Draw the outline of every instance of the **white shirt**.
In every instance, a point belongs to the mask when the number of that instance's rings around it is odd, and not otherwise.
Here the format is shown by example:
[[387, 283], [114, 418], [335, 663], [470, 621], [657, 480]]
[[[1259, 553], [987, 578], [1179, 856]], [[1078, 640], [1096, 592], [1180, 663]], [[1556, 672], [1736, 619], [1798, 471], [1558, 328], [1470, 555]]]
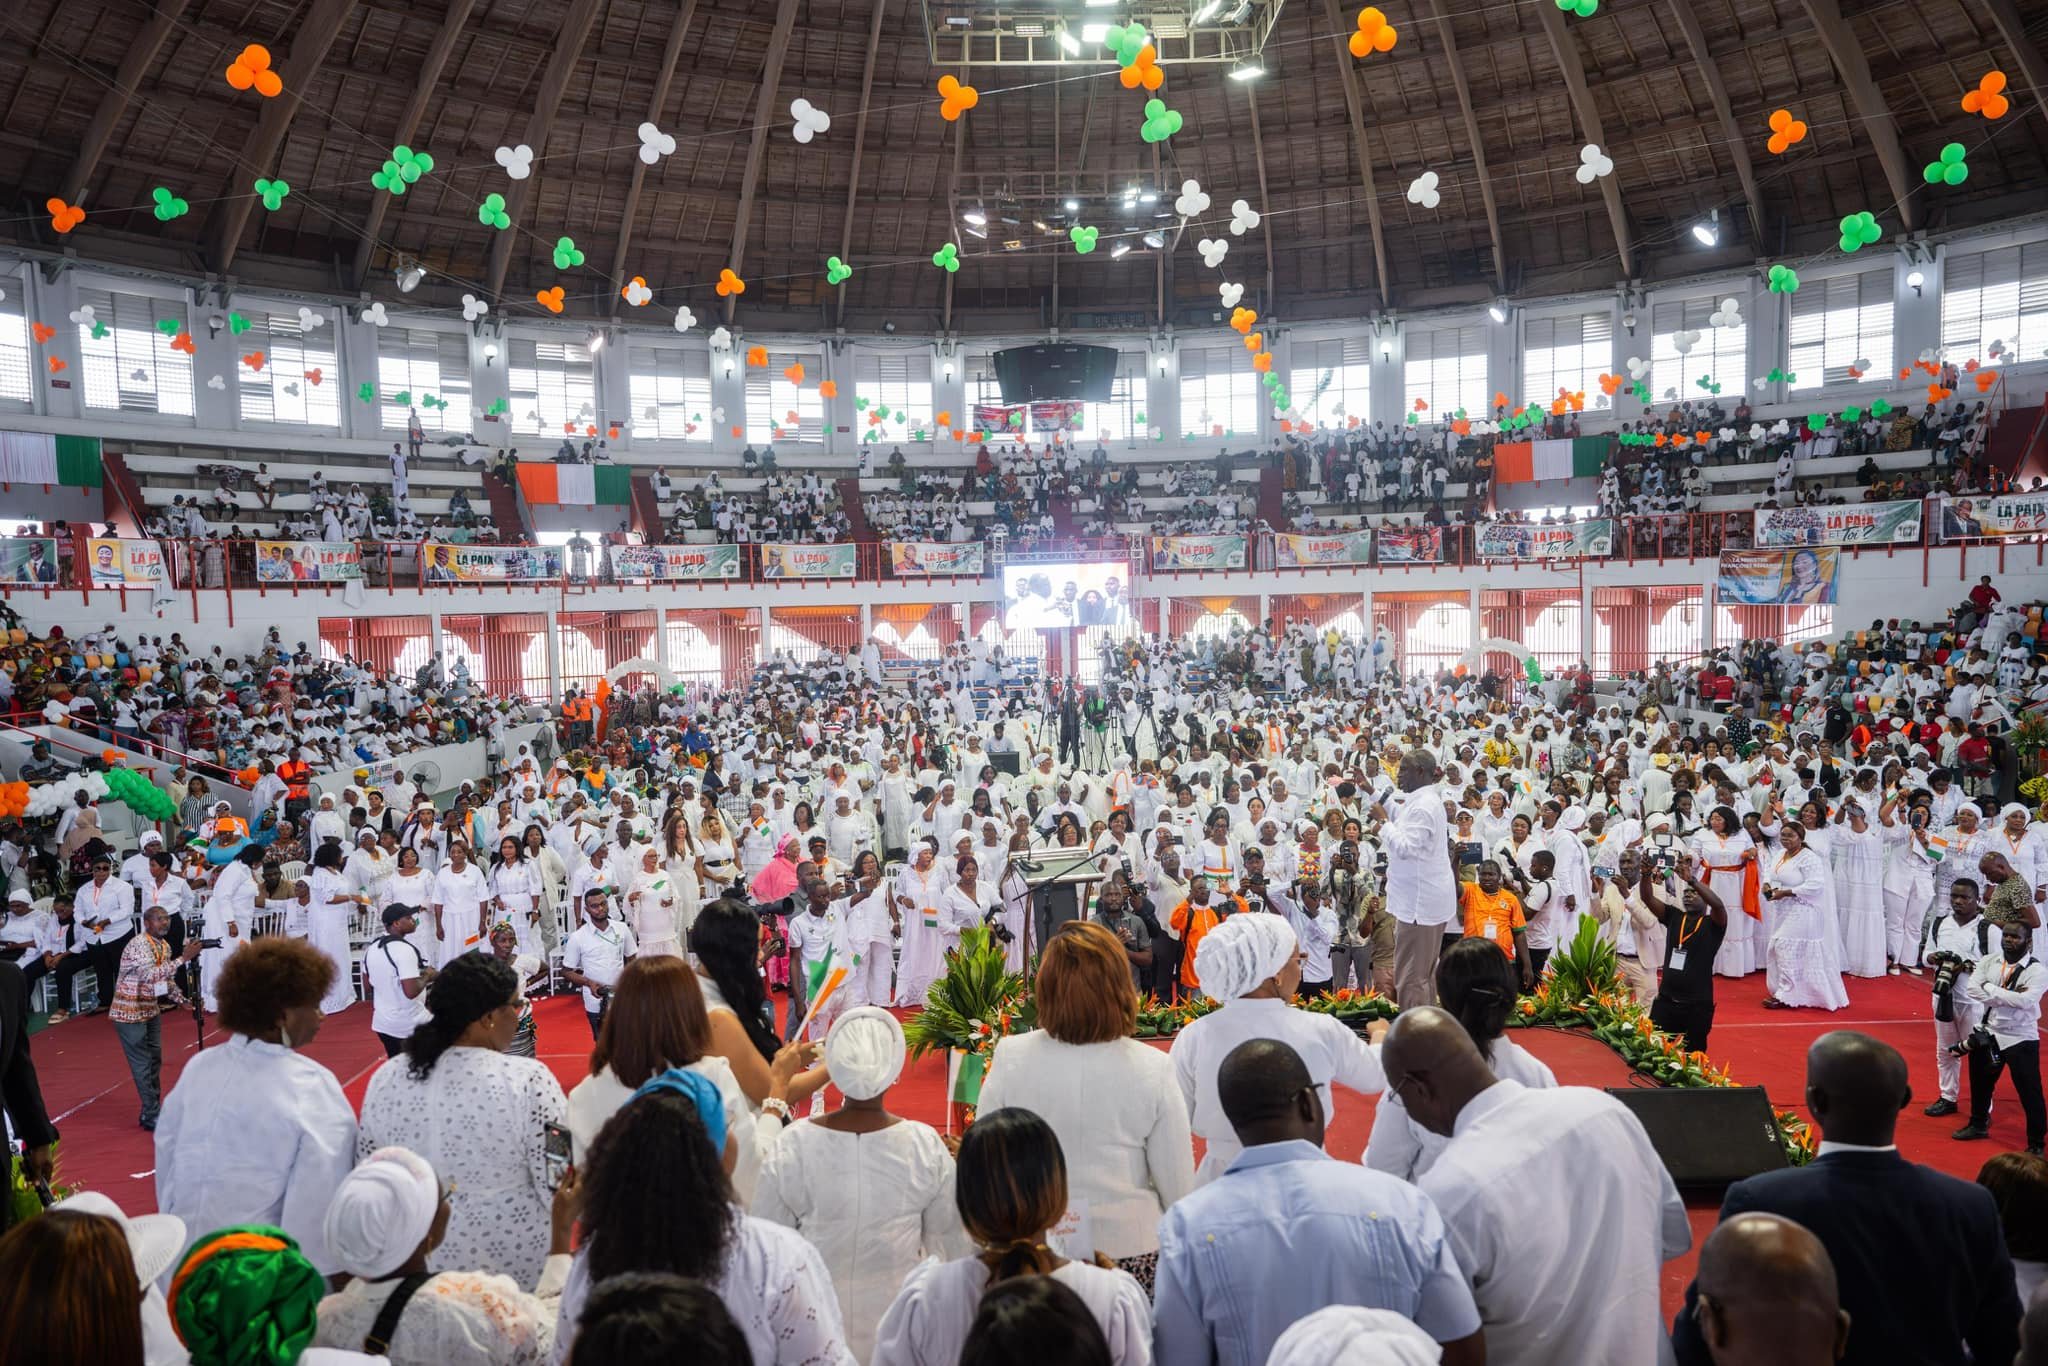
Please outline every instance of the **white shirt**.
[[1449, 832], [1439, 792], [1432, 785], [1409, 794], [1383, 829], [1382, 842], [1388, 857], [1386, 880], [1386, 908], [1397, 921], [1418, 925], [1450, 924], [1460, 901], [1448, 854]]
[[[79, 928], [79, 943], [84, 944], [114, 943], [134, 929], [135, 892], [132, 886], [110, 875], [103, 885], [88, 881], [74, 893], [74, 920]], [[103, 928], [95, 931], [87, 928], [87, 923], [100, 920], [110, 922]]]
[[1983, 1023], [2002, 1048], [2038, 1040], [2042, 997], [2048, 986], [2048, 972], [2030, 953], [2015, 964], [2008, 964], [1998, 950], [1979, 959], [1967, 985], [1970, 996], [1984, 1003]]
[[[1417, 1184], [1438, 1205], [1459, 1263], [1471, 1280], [1484, 1324], [1489, 1366], [1644, 1366], [1670, 1357], [1660, 1312], [1661, 1263], [1688, 1250], [1692, 1238], [1682, 1201], [1640, 1123], [1616, 1100], [1588, 1087], [1532, 1090], [1504, 1079], [1469, 1102], [1458, 1116], [1450, 1142]], [[1564, 1255], [1532, 1257], [1525, 1230], [1546, 1229], [1546, 1244]]]
[[1275, 1039], [1290, 1045], [1301, 1058], [1322, 1099], [1325, 1115], [1334, 1118], [1333, 1080], [1368, 1096], [1385, 1090], [1385, 1079], [1376, 1046], [1370, 1046], [1334, 1017], [1302, 1011], [1271, 997], [1235, 999], [1178, 1033], [1169, 1052], [1194, 1133], [1207, 1141], [1207, 1151], [1196, 1173], [1196, 1184], [1203, 1184], [1221, 1174], [1242, 1150], [1217, 1096], [1216, 1077], [1225, 1058], [1236, 1046], [1253, 1038]]
[[418, 948], [406, 938], [398, 937], [375, 940], [363, 950], [363, 970], [373, 994], [372, 1028], [375, 1033], [404, 1040], [428, 1017], [424, 988], [417, 996], [408, 998], [402, 983], [419, 980], [426, 963]]
[[[609, 986], [616, 983], [623, 971], [625, 963], [637, 950], [638, 945], [630, 928], [614, 917], [602, 929], [588, 920], [569, 936], [563, 946], [563, 967], [580, 973], [595, 982]], [[582, 994], [586, 1012], [598, 1012], [602, 1007], [602, 997], [585, 987]]]
[[165, 1101], [155, 1134], [156, 1194], [159, 1210], [183, 1218], [191, 1242], [230, 1225], [263, 1224], [284, 1228], [323, 1275], [340, 1269], [324, 1243], [324, 1218], [335, 1189], [355, 1164], [356, 1119], [336, 1077], [326, 1067], [285, 1047], [232, 1034], [225, 1043], [207, 1048], [187, 1062]]
[[[929, 1260], [914, 1270], [880, 1324], [871, 1366], [955, 1366], [988, 1283], [989, 1270], [978, 1258], [941, 1263]], [[1070, 1260], [1051, 1275], [1078, 1295], [1102, 1329], [1113, 1366], [1150, 1366], [1152, 1359], [1151, 1311], [1145, 1293], [1128, 1273]]]
[[[1412, 1119], [1399, 1096], [1388, 1095], [1381, 1098], [1362, 1160], [1363, 1165], [1415, 1183], [1432, 1167], [1451, 1138], [1428, 1131]], [[1552, 1070], [1519, 1045], [1505, 1037], [1494, 1040], [1490, 1065], [1496, 1076], [1533, 1089], [1552, 1089], [1559, 1085]]]

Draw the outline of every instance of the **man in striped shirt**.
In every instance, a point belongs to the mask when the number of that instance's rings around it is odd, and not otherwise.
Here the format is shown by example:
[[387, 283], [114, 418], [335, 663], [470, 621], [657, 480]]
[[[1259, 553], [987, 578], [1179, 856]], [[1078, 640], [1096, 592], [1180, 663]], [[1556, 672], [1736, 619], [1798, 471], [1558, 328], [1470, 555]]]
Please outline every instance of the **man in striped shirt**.
[[143, 915], [143, 934], [132, 937], [121, 952], [110, 1014], [141, 1101], [140, 1128], [155, 1130], [161, 1099], [162, 1044], [160, 1015], [165, 1007], [184, 1003], [172, 980], [179, 967], [198, 957], [204, 942], [196, 937], [188, 939], [181, 953], [173, 956], [165, 939], [171, 918], [161, 906], [150, 906]]

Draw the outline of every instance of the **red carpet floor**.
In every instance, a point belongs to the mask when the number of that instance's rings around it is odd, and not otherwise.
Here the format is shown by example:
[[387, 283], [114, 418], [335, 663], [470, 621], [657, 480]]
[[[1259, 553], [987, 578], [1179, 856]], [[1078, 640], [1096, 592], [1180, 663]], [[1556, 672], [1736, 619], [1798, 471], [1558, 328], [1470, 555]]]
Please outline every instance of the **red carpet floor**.
[[[1802, 1111], [1804, 1054], [1813, 1037], [1830, 1028], [1856, 1028], [1893, 1044], [1908, 1058], [1915, 1099], [1901, 1123], [1898, 1142], [1907, 1157], [1969, 1179], [1992, 1153], [2022, 1146], [2021, 1115], [2008, 1090], [1993, 1115], [1991, 1142], [1960, 1144], [1947, 1138], [1959, 1119], [1926, 1119], [1918, 1109], [1936, 1094], [1931, 1014], [1925, 978], [1851, 979], [1852, 1006], [1832, 1016], [1816, 1011], [1781, 1012], [1761, 1010], [1762, 975], [1739, 982], [1719, 981], [1720, 1005], [1708, 1052], [1740, 1082], [1765, 1086], [1778, 1107]], [[137, 1102], [111, 1026], [104, 1016], [73, 1021], [34, 1035], [33, 1050], [46, 1098], [62, 1132], [60, 1170], [63, 1181], [104, 1191], [132, 1213], [155, 1209], [152, 1139], [136, 1126]], [[308, 1052], [334, 1070], [352, 1101], [359, 1102], [370, 1073], [382, 1060], [382, 1048], [370, 1031], [368, 1008], [359, 1006], [329, 1020]], [[1628, 1072], [1604, 1047], [1589, 1039], [1542, 1029], [1515, 1036], [1569, 1084], [1604, 1086], [1625, 1084]], [[585, 1073], [589, 1040], [587, 1024], [574, 997], [545, 1000], [537, 1007], [540, 1054], [568, 1088]], [[946, 1112], [944, 1061], [928, 1059], [912, 1064], [890, 1098], [893, 1110], [943, 1127]], [[1341, 1094], [1326, 1146], [1334, 1155], [1354, 1161], [1366, 1145], [1374, 1102], [1347, 1092]], [[195, 1047], [192, 1021], [185, 1015], [165, 1023], [166, 1091]], [[1689, 1255], [1666, 1268], [1666, 1309], [1676, 1305], [1695, 1259]], [[1711, 1229], [1716, 1211], [1711, 1206], [1694, 1210], [1695, 1245]]]

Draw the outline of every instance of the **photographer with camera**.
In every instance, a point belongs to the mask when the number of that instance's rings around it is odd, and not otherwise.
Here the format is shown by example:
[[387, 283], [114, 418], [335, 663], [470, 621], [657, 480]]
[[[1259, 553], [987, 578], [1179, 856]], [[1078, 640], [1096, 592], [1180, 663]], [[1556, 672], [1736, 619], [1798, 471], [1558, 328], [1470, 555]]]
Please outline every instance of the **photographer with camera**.
[[1970, 1121], [1951, 1136], [1959, 1141], [1987, 1138], [1992, 1095], [2000, 1074], [2009, 1070], [2025, 1116], [2027, 1151], [2039, 1157], [2048, 1138], [2048, 1106], [2044, 1106], [2040, 1072], [2040, 1010], [2044, 989], [2048, 989], [2048, 970], [2032, 955], [2030, 929], [2009, 923], [2000, 927], [2000, 953], [1979, 960], [1968, 982], [1969, 993], [1984, 1005], [1982, 1020], [1959, 1046], [1967, 1054], [1970, 1077]]
[[1394, 921], [1385, 912], [1383, 899], [1376, 890], [1376, 879], [1360, 867], [1359, 844], [1347, 838], [1335, 847], [1325, 879], [1332, 911], [1338, 923], [1332, 946], [1332, 989], [1344, 990], [1355, 978], [1358, 990], [1371, 990], [1391, 996], [1394, 984]]
[[180, 954], [173, 955], [166, 941], [171, 917], [163, 907], [152, 905], [142, 916], [143, 933], [130, 939], [121, 954], [109, 1012], [141, 1101], [140, 1128], [154, 1131], [160, 1109], [162, 1060], [161, 1015], [164, 1009], [185, 1004], [172, 979], [180, 967], [196, 958], [211, 941], [196, 937], [188, 940]]
[[1197, 968], [1197, 951], [1202, 940], [1229, 916], [1247, 911], [1248, 907], [1243, 899], [1233, 895], [1215, 900], [1210, 878], [1197, 871], [1189, 878], [1187, 898], [1170, 914], [1169, 929], [1180, 941], [1182, 949], [1180, 984], [1186, 994], [1198, 993], [1202, 990]]
[[1972, 1034], [1979, 1020], [1980, 1004], [1967, 988], [1978, 962], [1995, 955], [1996, 926], [1983, 917], [1976, 880], [1960, 876], [1951, 887], [1948, 911], [1934, 919], [1927, 930], [1925, 962], [1933, 972], [1933, 1008], [1939, 1097], [1924, 1109], [1925, 1116], [1938, 1117], [1957, 1113], [1962, 1054], [1959, 1045]]
[[1152, 936], [1145, 923], [1131, 906], [1130, 894], [1120, 879], [1114, 877], [1101, 885], [1090, 919], [1116, 935], [1124, 951], [1135, 989], [1142, 992], [1153, 961]]

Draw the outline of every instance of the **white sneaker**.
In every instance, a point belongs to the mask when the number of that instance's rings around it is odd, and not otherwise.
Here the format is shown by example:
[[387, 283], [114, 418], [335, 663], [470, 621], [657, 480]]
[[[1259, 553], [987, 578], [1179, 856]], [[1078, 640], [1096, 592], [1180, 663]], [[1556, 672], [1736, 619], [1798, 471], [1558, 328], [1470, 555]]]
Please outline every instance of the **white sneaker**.
[[1901, 969], [1895, 964], [1888, 966], [1887, 971], [1887, 975], [1900, 975]]

